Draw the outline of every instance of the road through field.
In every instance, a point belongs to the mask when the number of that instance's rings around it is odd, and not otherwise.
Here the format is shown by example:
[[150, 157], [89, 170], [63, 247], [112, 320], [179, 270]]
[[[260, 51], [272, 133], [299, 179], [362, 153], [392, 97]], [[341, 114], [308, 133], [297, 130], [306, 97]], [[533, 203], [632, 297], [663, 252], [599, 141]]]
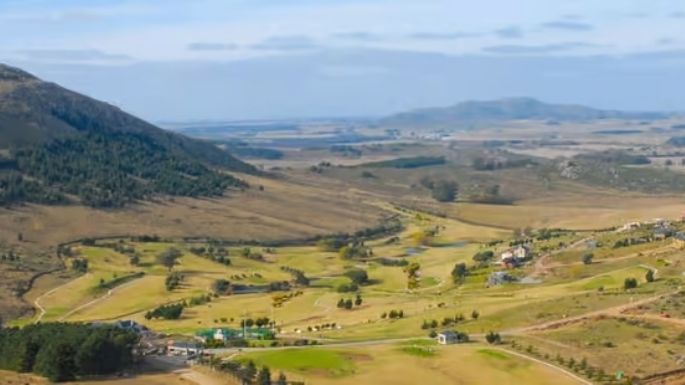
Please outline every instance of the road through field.
[[[40, 304], [40, 300], [47, 296], [48, 296], [65, 287], [73, 283], [73, 280], [54, 288], [47, 292], [41, 295], [34, 300], [34, 306], [39, 310], [39, 314], [34, 323], [39, 323], [42, 319], [46, 313], [45, 308]], [[85, 278], [91, 274], [89, 273], [80, 278]]]

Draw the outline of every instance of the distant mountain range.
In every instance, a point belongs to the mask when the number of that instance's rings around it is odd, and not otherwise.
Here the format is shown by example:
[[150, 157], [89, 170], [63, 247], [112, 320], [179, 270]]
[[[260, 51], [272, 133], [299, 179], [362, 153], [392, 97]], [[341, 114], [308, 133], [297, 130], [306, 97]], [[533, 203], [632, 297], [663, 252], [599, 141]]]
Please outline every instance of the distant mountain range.
[[389, 116], [381, 120], [381, 124], [406, 126], [419, 125], [440, 125], [494, 121], [525, 120], [582, 121], [605, 119], [658, 119], [668, 117], [667, 113], [651, 112], [629, 112], [609, 110], [603, 110], [577, 105], [550, 104], [531, 98], [507, 98], [493, 101], [470, 101], [461, 103], [448, 107], [418, 109]]
[[131, 202], [150, 198], [156, 195], [199, 196], [220, 196], [228, 187], [245, 187], [243, 182], [227, 174], [214, 171], [219, 168], [229, 171], [256, 173], [255, 168], [239, 160], [213, 144], [166, 131], [126, 113], [115, 107], [41, 80], [22, 70], [0, 64], [0, 205], [21, 202], [54, 203], [79, 202], [98, 207], [119, 207]]

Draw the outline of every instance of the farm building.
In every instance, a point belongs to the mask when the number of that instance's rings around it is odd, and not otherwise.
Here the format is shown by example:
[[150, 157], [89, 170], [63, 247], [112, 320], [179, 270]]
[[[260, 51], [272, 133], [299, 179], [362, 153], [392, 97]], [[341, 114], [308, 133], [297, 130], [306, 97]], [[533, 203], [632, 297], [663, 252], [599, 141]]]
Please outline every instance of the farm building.
[[438, 333], [437, 339], [439, 344], [445, 345], [457, 343], [458, 336], [457, 335], [454, 331], [444, 331], [440, 333]]
[[442, 332], [438, 333], [437, 338], [437, 342], [442, 345], [447, 345], [461, 343], [468, 342], [468, 337], [466, 334], [449, 330], [447, 330]]
[[202, 353], [203, 349], [201, 345], [196, 343], [190, 342], [177, 342], [170, 340], [167, 346], [167, 353], [170, 355], [179, 355], [190, 356], [200, 354]]
[[531, 253], [529, 247], [524, 245], [519, 245], [515, 247], [507, 250], [502, 253], [500, 257], [501, 263], [508, 266], [518, 266], [521, 262], [530, 257]]

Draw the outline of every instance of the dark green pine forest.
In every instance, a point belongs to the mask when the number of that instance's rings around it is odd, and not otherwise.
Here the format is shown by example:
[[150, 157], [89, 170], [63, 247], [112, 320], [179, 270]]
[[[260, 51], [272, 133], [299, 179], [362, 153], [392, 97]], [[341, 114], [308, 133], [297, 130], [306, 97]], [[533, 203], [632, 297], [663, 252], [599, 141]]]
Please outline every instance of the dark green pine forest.
[[248, 184], [226, 172], [257, 173], [254, 168], [211, 143], [192, 139], [163, 130], [128, 114], [110, 105], [67, 90], [51, 83], [46, 83], [18, 69], [0, 65], [0, 206], [24, 203], [59, 204], [78, 203], [101, 208], [116, 208], [158, 196], [212, 197], [224, 195], [229, 188], [245, 188]]

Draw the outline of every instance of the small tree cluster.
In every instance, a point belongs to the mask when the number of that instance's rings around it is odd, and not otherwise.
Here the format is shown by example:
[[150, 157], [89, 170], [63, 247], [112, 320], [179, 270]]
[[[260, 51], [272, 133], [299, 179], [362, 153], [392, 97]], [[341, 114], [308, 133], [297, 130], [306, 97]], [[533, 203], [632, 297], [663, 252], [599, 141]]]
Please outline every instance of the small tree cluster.
[[275, 322], [271, 320], [267, 317], [263, 317], [254, 319], [250, 318], [244, 319], [240, 321], [240, 327], [251, 327], [255, 326], [260, 328], [270, 326], [274, 326]]
[[404, 311], [402, 310], [391, 310], [390, 312], [386, 312], [382, 313], [381, 318], [384, 319], [388, 318], [389, 319], [400, 319], [404, 318]]
[[281, 266], [281, 270], [288, 273], [292, 275], [294, 280], [294, 283], [299, 286], [309, 286], [310, 282], [310, 279], [305, 275], [303, 271], [291, 267], [285, 266]]
[[181, 283], [184, 279], [184, 275], [178, 272], [172, 272], [166, 277], [165, 282], [165, 286], [167, 291], [171, 291], [177, 288]]
[[72, 259], [71, 264], [72, 269], [78, 272], [82, 273], [86, 273], [88, 270], [88, 260], [83, 258], [74, 258], [76, 259]]
[[490, 344], [500, 344], [501, 342], [501, 338], [500, 334], [492, 331], [491, 331], [487, 334], [486, 335], [486, 341]]
[[182, 314], [186, 304], [178, 303], [180, 304], [175, 304], [163, 305], [153, 310], [146, 313], [145, 317], [147, 320], [160, 318], [168, 320], [175, 320], [180, 318]]
[[354, 300], [341, 298], [340, 299], [337, 304], [337, 307], [341, 309], [351, 310], [354, 306], [361, 306], [363, 302], [362, 296], [358, 294]]

